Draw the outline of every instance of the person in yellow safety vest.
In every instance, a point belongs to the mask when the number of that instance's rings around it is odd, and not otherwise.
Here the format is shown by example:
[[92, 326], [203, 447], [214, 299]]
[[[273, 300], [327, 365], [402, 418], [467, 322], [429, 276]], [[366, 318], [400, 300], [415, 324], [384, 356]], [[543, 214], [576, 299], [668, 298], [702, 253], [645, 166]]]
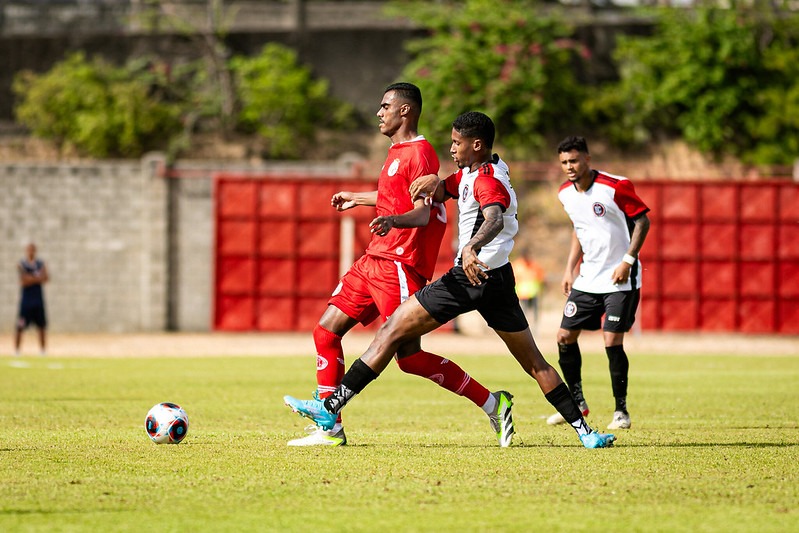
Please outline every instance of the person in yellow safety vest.
[[526, 254], [522, 254], [512, 261], [512, 266], [516, 282], [516, 292], [522, 306], [527, 311], [532, 312], [533, 321], [537, 326], [539, 314], [539, 302], [544, 283], [545, 275], [543, 268], [533, 259], [528, 258]]

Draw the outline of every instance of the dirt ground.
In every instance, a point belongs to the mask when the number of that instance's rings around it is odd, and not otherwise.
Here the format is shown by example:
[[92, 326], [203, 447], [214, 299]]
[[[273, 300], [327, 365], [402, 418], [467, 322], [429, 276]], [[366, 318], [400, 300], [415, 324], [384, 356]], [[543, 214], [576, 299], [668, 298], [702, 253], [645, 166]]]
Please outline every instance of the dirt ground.
[[[49, 334], [47, 357], [131, 357], [188, 356], [256, 356], [311, 355], [316, 352], [309, 332], [284, 334], [254, 333], [168, 333], [122, 334], [105, 333], [89, 334]], [[799, 356], [799, 337], [735, 334], [659, 333], [632, 331], [625, 340], [625, 347], [629, 353], [676, 354], [727, 354], [743, 356], [774, 355], [787, 356]], [[468, 333], [434, 332], [424, 337], [423, 346], [429, 350], [442, 355], [454, 356], [467, 354], [502, 355], [507, 353], [504, 345], [494, 333], [481, 325], [479, 317], [468, 316], [461, 324]], [[533, 330], [538, 343], [548, 360], [554, 363], [557, 359], [554, 337], [558, 326], [559, 314], [547, 313]], [[352, 356], [362, 353], [373, 338], [373, 333], [355, 330], [344, 338], [345, 354]], [[585, 353], [602, 352], [601, 334], [597, 332], [584, 332], [581, 344]], [[22, 356], [39, 356], [36, 333], [28, 330], [23, 338]], [[13, 358], [13, 339], [11, 334], [0, 334], [0, 355]]]

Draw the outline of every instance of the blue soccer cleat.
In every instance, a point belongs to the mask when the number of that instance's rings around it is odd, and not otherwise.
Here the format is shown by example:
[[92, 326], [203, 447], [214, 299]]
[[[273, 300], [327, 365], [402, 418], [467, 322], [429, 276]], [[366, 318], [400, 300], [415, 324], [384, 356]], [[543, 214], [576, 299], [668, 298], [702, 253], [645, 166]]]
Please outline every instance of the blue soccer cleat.
[[605, 434], [593, 431], [592, 433], [581, 435], [580, 438], [585, 448], [605, 448], [613, 446], [615, 439], [615, 435], [611, 434]]
[[318, 426], [324, 430], [331, 430], [335, 425], [338, 415], [327, 411], [324, 406], [323, 402], [318, 399], [308, 400], [300, 400], [288, 395], [284, 397], [284, 403], [296, 413], [313, 421]]

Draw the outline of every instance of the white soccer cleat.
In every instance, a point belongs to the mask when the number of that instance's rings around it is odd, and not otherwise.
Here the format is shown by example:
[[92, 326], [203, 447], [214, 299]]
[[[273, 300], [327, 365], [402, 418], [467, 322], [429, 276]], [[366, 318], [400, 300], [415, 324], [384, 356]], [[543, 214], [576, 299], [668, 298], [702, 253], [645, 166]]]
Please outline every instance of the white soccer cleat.
[[496, 398], [497, 405], [496, 412], [489, 415], [490, 424], [497, 436], [500, 447], [509, 447], [512, 442], [512, 437], [514, 433], [514, 425], [511, 411], [513, 403], [512, 400], [513, 396], [508, 391], [499, 391], [490, 393]]
[[607, 427], [609, 429], [629, 429], [631, 426], [631, 420], [629, 415], [630, 414], [622, 411], [615, 411], [614, 414], [613, 419]]
[[[547, 418], [547, 425], [557, 425], [565, 423], [566, 421], [560, 413], [556, 413]], [[586, 417], [589, 413], [589, 409], [587, 403], [584, 401], [578, 403], [578, 406], [583, 416]]]
[[306, 426], [306, 430], [310, 433], [305, 437], [295, 439], [288, 442], [288, 446], [302, 447], [303, 446], [340, 446], [348, 444], [343, 428], [329, 430], [325, 430], [315, 425]]

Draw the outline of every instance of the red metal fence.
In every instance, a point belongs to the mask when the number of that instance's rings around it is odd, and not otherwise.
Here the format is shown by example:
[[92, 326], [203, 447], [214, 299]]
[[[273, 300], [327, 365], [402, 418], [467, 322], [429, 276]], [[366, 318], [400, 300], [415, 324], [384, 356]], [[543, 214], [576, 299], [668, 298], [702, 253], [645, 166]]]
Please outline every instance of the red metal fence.
[[643, 329], [799, 334], [799, 184], [787, 182], [745, 182], [727, 183], [639, 182], [635, 183], [637, 192], [651, 208], [651, 229], [641, 256], [644, 268], [644, 284], [640, 314]]
[[[324, 311], [327, 300], [340, 279], [341, 271], [362, 254], [371, 237], [368, 224], [375, 216], [374, 208], [360, 207], [340, 213], [331, 208], [330, 199], [334, 193], [343, 190], [363, 191], [374, 190], [375, 183], [335, 177], [291, 178], [276, 176], [243, 177], [231, 175], [219, 175], [215, 181], [216, 235], [214, 329], [230, 331], [310, 331]], [[451, 266], [453, 255], [450, 244], [453, 225], [449, 224], [439, 259], [439, 271], [443, 272]]]
[[[652, 210], [650, 234], [642, 252], [644, 286], [639, 316], [643, 330], [700, 331], [799, 334], [799, 184], [784, 182], [742, 182], [728, 183], [637, 181], [636, 190]], [[338, 190], [373, 190], [374, 183], [353, 179], [309, 177], [300, 179], [277, 176], [240, 177], [223, 174], [216, 179], [216, 248], [214, 329], [233, 331], [310, 331], [324, 310], [328, 298], [346, 267], [363, 252], [371, 236], [367, 224], [374, 216], [374, 209], [361, 207], [339, 214], [330, 205], [330, 197]], [[451, 267], [454, 224], [450, 222], [439, 259], [438, 275]]]

